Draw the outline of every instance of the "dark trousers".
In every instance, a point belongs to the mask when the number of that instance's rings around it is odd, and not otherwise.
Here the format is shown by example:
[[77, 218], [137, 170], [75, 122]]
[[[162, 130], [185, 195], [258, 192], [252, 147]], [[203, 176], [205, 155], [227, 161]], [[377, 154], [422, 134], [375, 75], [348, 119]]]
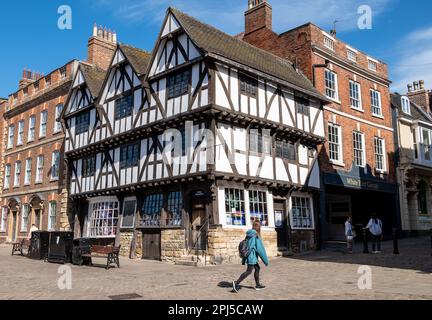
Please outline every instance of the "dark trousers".
[[372, 235], [372, 251], [381, 251], [381, 235], [379, 236]]
[[243, 273], [237, 281], [237, 284], [239, 284], [245, 280], [246, 278], [252, 274], [253, 270], [255, 270], [254, 276], [256, 284], [257, 285], [261, 284], [260, 283], [259, 278], [260, 267], [259, 264], [255, 264], [257, 265], [249, 265], [247, 266], [247, 270]]

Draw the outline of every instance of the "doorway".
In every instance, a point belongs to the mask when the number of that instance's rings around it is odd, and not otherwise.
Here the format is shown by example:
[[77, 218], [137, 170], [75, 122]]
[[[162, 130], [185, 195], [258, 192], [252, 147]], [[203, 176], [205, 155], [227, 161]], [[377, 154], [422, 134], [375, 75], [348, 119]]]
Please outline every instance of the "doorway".
[[282, 200], [274, 200], [274, 215], [275, 227], [277, 234], [277, 244], [278, 248], [284, 250], [288, 249], [288, 224], [286, 211], [286, 202]]
[[206, 250], [207, 242], [207, 233], [208, 223], [207, 219], [205, 197], [194, 197], [192, 201], [190, 220], [190, 235], [189, 248], [195, 250]]
[[35, 222], [34, 223], [38, 229], [39, 230], [41, 230], [41, 210], [39, 209], [34, 209], [35, 218]]
[[17, 211], [12, 211], [12, 242], [15, 242], [17, 239]]
[[152, 260], [161, 260], [161, 232], [157, 230], [145, 230], [144, 232], [143, 230], [142, 244], [143, 242], [142, 251], [142, 257], [143, 259]]

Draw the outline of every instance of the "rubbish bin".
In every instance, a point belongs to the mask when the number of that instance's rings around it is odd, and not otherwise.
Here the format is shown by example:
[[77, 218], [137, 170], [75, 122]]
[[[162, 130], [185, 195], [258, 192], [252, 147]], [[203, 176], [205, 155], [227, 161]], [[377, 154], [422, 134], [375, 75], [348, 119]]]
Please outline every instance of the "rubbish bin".
[[49, 249], [49, 232], [45, 231], [34, 231], [33, 233], [32, 231], [31, 243], [29, 256], [31, 259], [38, 260], [43, 260], [47, 258]]
[[82, 254], [86, 254], [91, 252], [92, 239], [90, 238], [80, 238], [78, 239], [73, 240], [72, 261], [73, 265], [78, 265], [89, 264], [90, 260], [82, 257]]
[[49, 249], [48, 260], [49, 262], [62, 263], [71, 262], [72, 251], [73, 245], [73, 232], [59, 232], [50, 232]]

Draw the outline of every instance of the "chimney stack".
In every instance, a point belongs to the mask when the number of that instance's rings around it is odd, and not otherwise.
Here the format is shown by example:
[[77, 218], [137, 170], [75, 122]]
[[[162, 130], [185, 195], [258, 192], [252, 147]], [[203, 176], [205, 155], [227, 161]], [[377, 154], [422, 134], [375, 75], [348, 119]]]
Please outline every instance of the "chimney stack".
[[272, 8], [266, 0], [248, 0], [248, 9], [245, 13], [245, 33], [246, 35], [253, 32], [264, 28], [272, 31]]
[[110, 63], [113, 55], [116, 49], [117, 43], [117, 34], [106, 27], [99, 26], [95, 23], [93, 27], [92, 37], [88, 40], [88, 57], [87, 61], [91, 64], [94, 64], [103, 69], [108, 69]]
[[406, 87], [408, 87], [408, 91], [407, 95], [411, 101], [421, 107], [425, 112], [430, 113], [432, 108], [432, 93], [428, 90], [425, 89], [425, 84], [424, 80], [419, 80], [421, 81], [415, 81], [412, 85], [410, 84]]
[[19, 81], [19, 89], [21, 89], [38, 80], [42, 78], [43, 78], [43, 74], [42, 74], [38, 72], [34, 72], [30, 70], [27, 70], [27, 68], [24, 68], [22, 75], [22, 79], [20, 80]]
[[413, 88], [412, 84], [408, 84], [407, 86], [408, 90], [408, 93], [411, 93], [413, 89]]

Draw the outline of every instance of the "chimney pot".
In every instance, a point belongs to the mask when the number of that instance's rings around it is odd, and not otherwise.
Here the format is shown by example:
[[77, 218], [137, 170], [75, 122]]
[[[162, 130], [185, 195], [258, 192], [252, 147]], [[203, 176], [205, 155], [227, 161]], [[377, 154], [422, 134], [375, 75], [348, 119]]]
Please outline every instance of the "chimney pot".
[[424, 90], [425, 86], [424, 88], [424, 82], [425, 84], [424, 80], [420, 80], [419, 82], [420, 90]]
[[417, 81], [414, 81], [413, 84], [414, 91], [418, 91], [418, 89], [419, 85]]
[[412, 84], [408, 84], [407, 86], [408, 90], [408, 93], [412, 92]]

